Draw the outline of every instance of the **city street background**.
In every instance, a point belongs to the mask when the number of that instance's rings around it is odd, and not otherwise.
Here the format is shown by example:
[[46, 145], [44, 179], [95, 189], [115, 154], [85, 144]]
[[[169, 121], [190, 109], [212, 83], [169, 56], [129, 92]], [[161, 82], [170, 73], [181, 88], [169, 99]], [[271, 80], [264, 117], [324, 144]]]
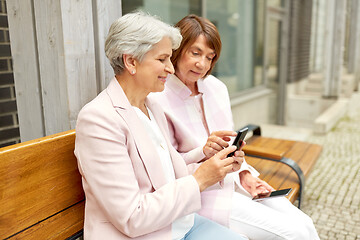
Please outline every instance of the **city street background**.
[[347, 112], [331, 130], [325, 135], [318, 135], [313, 133], [311, 129], [284, 127], [272, 125], [266, 125], [262, 126], [264, 136], [305, 141], [319, 144], [323, 146], [323, 150], [321, 155], [317, 161], [306, 181], [305, 194], [301, 209], [312, 218], [318, 231], [319, 235], [322, 240], [360, 240], [360, 94], [356, 91], [352, 96], [349, 102]]

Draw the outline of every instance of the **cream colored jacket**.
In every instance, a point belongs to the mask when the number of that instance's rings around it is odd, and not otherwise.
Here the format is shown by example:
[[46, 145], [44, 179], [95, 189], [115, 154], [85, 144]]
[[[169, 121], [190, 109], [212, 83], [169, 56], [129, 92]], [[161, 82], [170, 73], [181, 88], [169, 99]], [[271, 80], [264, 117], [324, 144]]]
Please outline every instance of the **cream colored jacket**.
[[80, 111], [77, 122], [76, 131], [75, 154], [78, 160], [79, 170], [82, 176], [83, 186], [86, 196], [84, 235], [84, 239], [126, 239], [130, 238], [160, 240], [171, 239], [171, 224], [175, 219], [194, 212], [201, 208], [201, 202], [198, 184], [193, 176], [189, 176], [187, 167], [183, 159], [172, 146], [168, 138], [168, 129], [166, 119], [160, 107], [150, 101], [145, 102], [153, 114], [167, 142], [177, 180], [167, 184], [162, 168], [160, 160], [151, 141], [142, 123], [131, 106], [119, 83], [114, 78], [106, 89]]

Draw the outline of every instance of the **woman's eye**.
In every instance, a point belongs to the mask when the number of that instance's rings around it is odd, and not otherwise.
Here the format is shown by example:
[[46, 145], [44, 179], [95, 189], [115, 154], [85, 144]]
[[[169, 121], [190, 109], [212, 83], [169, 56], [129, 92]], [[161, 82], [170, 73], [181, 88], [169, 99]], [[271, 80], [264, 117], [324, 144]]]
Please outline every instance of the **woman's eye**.
[[164, 62], [166, 60], [164, 59], [159, 59], [160, 62]]
[[214, 59], [211, 57], [207, 57], [208, 60], [211, 61]]
[[197, 52], [193, 52], [191, 53], [195, 56], [199, 55], [199, 53]]

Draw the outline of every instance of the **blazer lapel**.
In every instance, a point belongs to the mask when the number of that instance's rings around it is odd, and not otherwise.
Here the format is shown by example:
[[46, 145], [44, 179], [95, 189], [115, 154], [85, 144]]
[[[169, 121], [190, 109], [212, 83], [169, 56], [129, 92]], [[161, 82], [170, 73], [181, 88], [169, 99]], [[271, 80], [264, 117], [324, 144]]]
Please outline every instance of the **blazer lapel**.
[[124, 120], [127, 124], [134, 138], [136, 147], [148, 173], [150, 179], [155, 189], [157, 189], [167, 183], [165, 176], [162, 169], [160, 159], [158, 155], [155, 150], [155, 147], [146, 130], [143, 124], [132, 107], [120, 85], [115, 77], [110, 83], [107, 89], [107, 92], [112, 101], [113, 105], [115, 109]]
[[181, 156], [172, 145], [169, 139], [169, 135], [166, 118], [164, 113], [160, 106], [156, 103], [147, 99], [146, 104], [153, 114], [158, 125], [166, 141], [170, 154], [173, 166], [174, 167], [175, 177], [178, 178], [188, 175], [188, 171], [184, 160]]

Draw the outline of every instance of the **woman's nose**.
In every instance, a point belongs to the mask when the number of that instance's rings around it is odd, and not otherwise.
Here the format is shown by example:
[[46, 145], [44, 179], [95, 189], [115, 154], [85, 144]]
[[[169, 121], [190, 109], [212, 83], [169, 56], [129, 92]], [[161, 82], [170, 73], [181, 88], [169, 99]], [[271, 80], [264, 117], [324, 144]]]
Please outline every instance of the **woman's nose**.
[[165, 67], [165, 71], [166, 71], [171, 74], [174, 74], [175, 71], [172, 63], [171, 62], [170, 60], [168, 64], [167, 63]]
[[200, 59], [196, 62], [195, 66], [201, 69], [203, 69], [205, 65], [205, 59], [202, 58]]

